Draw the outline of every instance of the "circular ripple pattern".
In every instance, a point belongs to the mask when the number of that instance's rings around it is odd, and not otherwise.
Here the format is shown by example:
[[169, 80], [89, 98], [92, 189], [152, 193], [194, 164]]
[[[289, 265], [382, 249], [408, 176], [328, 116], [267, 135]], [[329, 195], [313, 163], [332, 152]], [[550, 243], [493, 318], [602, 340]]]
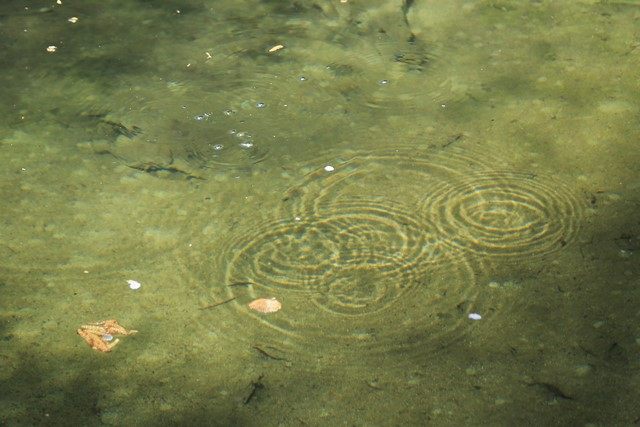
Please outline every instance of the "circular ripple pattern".
[[483, 255], [518, 257], [546, 254], [562, 248], [576, 235], [582, 212], [582, 206], [566, 186], [541, 176], [511, 172], [485, 172], [466, 176], [460, 183], [439, 190], [424, 199], [422, 205], [426, 216], [432, 219], [441, 235], [446, 236], [446, 241], [457, 248]]
[[[362, 266], [332, 270], [326, 275], [327, 283], [320, 283], [306, 292], [295, 289], [276, 288], [256, 282], [246, 286], [229, 287], [229, 296], [237, 299], [225, 308], [234, 307], [239, 313], [234, 329], [236, 333], [241, 328], [252, 332], [251, 345], [279, 358], [311, 366], [320, 365], [342, 367], [359, 365], [366, 359], [382, 362], [388, 368], [414, 364], [433, 352], [450, 345], [462, 337], [474, 324], [467, 318], [469, 313], [480, 310], [488, 314], [483, 319], [484, 324], [490, 320], [490, 313], [483, 309], [488, 306], [475, 279], [476, 269], [464, 260], [456, 259], [454, 250], [444, 254], [439, 263], [423, 263], [411, 270], [400, 270], [393, 274]], [[253, 312], [247, 308], [246, 302], [259, 297], [276, 297], [284, 306], [279, 312], [268, 316]]]
[[344, 204], [339, 212], [319, 218], [295, 219], [268, 224], [253, 236], [235, 243], [236, 250], [231, 261], [227, 279], [228, 283], [256, 283], [272, 292], [284, 291], [308, 293], [318, 305], [331, 312], [357, 315], [384, 309], [403, 293], [411, 282], [406, 278], [423, 265], [437, 262], [444, 252], [430, 231], [434, 229], [433, 225], [418, 221], [397, 206], [390, 208], [375, 201], [358, 200], [348, 205]]
[[[484, 158], [452, 147], [445, 149], [402, 149], [335, 156], [304, 169], [301, 183], [290, 188], [284, 195], [278, 217], [287, 219], [267, 223], [228, 242], [231, 250], [222, 252], [222, 266], [228, 303], [222, 310], [235, 310], [229, 321], [233, 338], [248, 341], [261, 352], [290, 361], [335, 366], [359, 366], [364, 358], [375, 360], [390, 368], [424, 361], [427, 354], [448, 346], [481, 324], [485, 328], [501, 303], [491, 291], [477, 285], [477, 276], [485, 279], [481, 254], [514, 256], [546, 253], [565, 244], [575, 234], [582, 207], [566, 187], [542, 177], [510, 172], [493, 172]], [[246, 304], [253, 299], [275, 297], [284, 304], [280, 312], [267, 316], [250, 311]], [[467, 318], [473, 312], [482, 313], [482, 323]], [[238, 336], [239, 327], [248, 332]]]
[[[174, 137], [184, 151], [183, 156], [191, 162], [195, 162], [206, 168], [221, 166], [230, 168], [247, 167], [260, 162], [267, 158], [269, 150], [264, 141], [254, 141], [253, 136], [247, 132], [231, 128], [227, 130], [220, 131], [220, 125], [209, 126], [205, 123], [197, 126], [200, 133], [194, 132], [195, 137], [187, 138], [182, 141]], [[224, 122], [225, 117], [221, 120]]]
[[[420, 216], [417, 208], [424, 196], [445, 188], [465, 175], [488, 169], [485, 165], [490, 163], [480, 155], [471, 155], [453, 147], [446, 150], [437, 150], [406, 148], [368, 153], [354, 153], [349, 156], [334, 156], [323, 163], [317, 162], [305, 170], [306, 174], [300, 184], [290, 188], [285, 195], [282, 215], [307, 216], [322, 216], [328, 213], [341, 211], [343, 202], [350, 203], [363, 197], [377, 201], [387, 209], [397, 203], [407, 206], [415, 206], [413, 216]], [[324, 166], [333, 166], [333, 171], [325, 171]]]

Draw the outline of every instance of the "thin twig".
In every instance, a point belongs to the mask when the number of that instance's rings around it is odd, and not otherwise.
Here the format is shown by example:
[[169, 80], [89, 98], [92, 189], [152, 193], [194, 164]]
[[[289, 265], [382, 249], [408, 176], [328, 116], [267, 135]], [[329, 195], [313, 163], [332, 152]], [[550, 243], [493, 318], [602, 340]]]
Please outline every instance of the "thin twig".
[[244, 286], [255, 285], [255, 283], [249, 282], [237, 282], [227, 285], [227, 287], [233, 287]]
[[252, 349], [253, 348], [261, 354], [266, 357], [270, 359], [281, 361], [287, 361], [287, 359], [285, 358], [276, 356], [268, 352], [263, 348], [257, 345], [252, 345]]
[[221, 305], [232, 301], [236, 299], [238, 297], [233, 297], [226, 300], [209, 305], [200, 308], [200, 310], [201, 310], [213, 308]]

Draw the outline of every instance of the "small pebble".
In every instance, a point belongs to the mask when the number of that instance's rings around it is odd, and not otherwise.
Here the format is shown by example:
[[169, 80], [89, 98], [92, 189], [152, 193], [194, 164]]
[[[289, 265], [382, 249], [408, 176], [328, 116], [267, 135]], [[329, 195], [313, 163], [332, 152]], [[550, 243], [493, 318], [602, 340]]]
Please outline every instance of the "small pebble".
[[474, 320], [479, 320], [483, 317], [480, 314], [476, 313], [470, 313], [468, 316], [469, 319]]
[[141, 287], [141, 283], [135, 280], [127, 280], [127, 282], [129, 285], [130, 289], [135, 290], [139, 289]]
[[593, 327], [597, 329], [603, 326], [606, 323], [603, 321], [597, 321], [593, 323]]
[[575, 372], [577, 376], [582, 377], [586, 376], [591, 372], [593, 368], [590, 365], [586, 364], [582, 364], [584, 365], [579, 365], [575, 368]]
[[334, 166], [328, 165], [324, 167], [324, 170], [327, 172], [331, 172], [335, 170]]

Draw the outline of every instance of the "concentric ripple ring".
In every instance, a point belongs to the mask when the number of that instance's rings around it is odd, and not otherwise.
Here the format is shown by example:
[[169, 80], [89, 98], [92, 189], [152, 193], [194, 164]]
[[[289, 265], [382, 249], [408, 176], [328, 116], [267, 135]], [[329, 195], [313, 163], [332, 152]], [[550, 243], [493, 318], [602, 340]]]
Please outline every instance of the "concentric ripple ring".
[[[399, 203], [405, 206], [417, 207], [425, 193], [432, 193], [449, 186], [451, 182], [457, 182], [467, 174], [487, 169], [488, 161], [481, 155], [471, 154], [451, 146], [451, 149], [443, 150], [408, 148], [367, 152], [357, 152], [348, 157], [336, 156], [327, 159], [324, 164], [317, 161], [309, 168], [301, 183], [288, 189], [283, 200], [284, 215], [294, 215], [305, 216], [314, 215], [321, 216], [328, 212], [340, 211], [343, 200], [350, 201], [364, 196], [372, 199], [384, 200], [387, 206]], [[323, 168], [326, 164], [331, 167], [328, 171]]]
[[[391, 273], [358, 265], [333, 270], [325, 276], [327, 283], [322, 283], [306, 292], [295, 289], [277, 288], [255, 281], [246, 286], [229, 287], [229, 297], [237, 299], [226, 308], [234, 307], [238, 314], [234, 329], [246, 327], [256, 335], [258, 347], [266, 346], [271, 353], [287, 359], [292, 358], [305, 364], [319, 364], [340, 367], [361, 366], [363, 359], [383, 361], [389, 366], [411, 366], [424, 361], [427, 355], [457, 342], [475, 325], [467, 319], [469, 314], [487, 307], [489, 297], [476, 282], [476, 267], [454, 250], [444, 253], [439, 262], [418, 264], [412, 269]], [[284, 308], [272, 315], [263, 315], [252, 311], [243, 303], [234, 303], [263, 297], [276, 297]], [[491, 313], [487, 311], [483, 323], [490, 321]]]
[[431, 231], [435, 226], [417, 220], [397, 205], [387, 206], [379, 201], [358, 199], [348, 203], [342, 203], [340, 211], [320, 217], [299, 218], [266, 224], [253, 235], [234, 243], [234, 254], [229, 265], [227, 283], [256, 283], [272, 292], [307, 292], [320, 306], [335, 313], [356, 315], [383, 309], [401, 295], [410, 281], [406, 277], [419, 267], [428, 264], [436, 264], [444, 252]]
[[441, 234], [446, 237], [446, 244], [484, 256], [495, 256], [518, 257], [547, 254], [563, 248], [577, 233], [583, 209], [582, 205], [569, 189], [561, 183], [544, 176], [513, 172], [485, 172], [467, 175], [457, 184], [442, 188], [424, 198], [422, 204], [423, 213], [432, 220]]

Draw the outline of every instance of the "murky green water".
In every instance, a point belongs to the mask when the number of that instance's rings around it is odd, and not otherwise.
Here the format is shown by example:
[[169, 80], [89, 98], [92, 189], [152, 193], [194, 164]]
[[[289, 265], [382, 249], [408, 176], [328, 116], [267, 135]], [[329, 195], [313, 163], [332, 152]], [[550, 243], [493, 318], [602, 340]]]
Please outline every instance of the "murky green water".
[[[640, 126], [640, 3], [631, 1], [355, 1], [279, 2], [257, 1], [108, 2], [63, 0], [62, 4], [5, 0], [0, 7], [0, 160], [0, 425], [161, 425], [631, 425], [639, 422], [640, 376], [640, 222]], [[108, 319], [138, 331], [106, 354], [91, 349], [75, 332], [82, 325]], [[277, 298], [283, 308], [269, 315], [250, 310], [247, 304], [256, 298]], [[130, 289], [127, 280], [140, 281], [141, 289]]]

